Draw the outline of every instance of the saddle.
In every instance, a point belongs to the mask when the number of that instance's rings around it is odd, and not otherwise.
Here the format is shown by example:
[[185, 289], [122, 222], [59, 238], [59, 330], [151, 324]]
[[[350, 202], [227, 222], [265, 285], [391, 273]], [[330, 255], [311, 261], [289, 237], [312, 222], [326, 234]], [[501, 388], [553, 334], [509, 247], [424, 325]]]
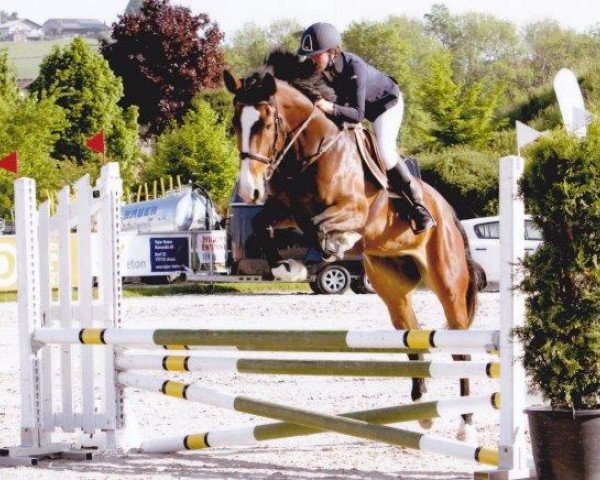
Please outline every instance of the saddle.
[[[360, 156], [365, 167], [365, 174], [370, 175], [372, 179], [381, 189], [388, 190], [388, 184], [386, 168], [376, 141], [375, 135], [371, 130], [367, 129], [361, 124], [356, 124], [344, 123], [343, 128], [347, 130], [353, 131]], [[416, 160], [405, 156], [400, 156], [407, 164], [414, 177], [421, 178], [419, 166]], [[390, 192], [390, 194], [393, 198], [397, 197], [396, 193]]]

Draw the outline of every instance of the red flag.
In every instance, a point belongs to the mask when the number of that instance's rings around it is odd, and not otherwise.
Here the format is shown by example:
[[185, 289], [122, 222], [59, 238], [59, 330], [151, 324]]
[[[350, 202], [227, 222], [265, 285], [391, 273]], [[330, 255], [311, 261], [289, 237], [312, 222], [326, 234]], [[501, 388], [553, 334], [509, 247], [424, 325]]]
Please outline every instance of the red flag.
[[18, 173], [18, 155], [16, 151], [9, 154], [0, 160], [0, 168], [10, 171], [16, 174]]
[[86, 140], [86, 146], [93, 151], [104, 154], [105, 153], [104, 136], [103, 129], [96, 134], [92, 137]]

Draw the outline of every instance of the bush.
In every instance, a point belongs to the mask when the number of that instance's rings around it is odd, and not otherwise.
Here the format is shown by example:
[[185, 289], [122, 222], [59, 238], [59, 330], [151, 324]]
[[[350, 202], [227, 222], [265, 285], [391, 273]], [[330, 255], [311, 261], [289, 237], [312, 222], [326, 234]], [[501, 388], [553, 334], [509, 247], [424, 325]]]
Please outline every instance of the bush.
[[238, 155], [235, 140], [227, 134], [228, 126], [219, 121], [218, 115], [205, 100], [198, 98], [193, 103], [193, 108], [185, 115], [181, 126], [174, 126], [167, 132], [158, 137], [154, 154], [144, 166], [143, 181], [151, 182], [163, 176], [180, 176], [184, 179], [202, 185], [211, 195], [216, 204], [222, 207], [228, 203], [237, 172]]
[[454, 147], [438, 152], [426, 154], [419, 157], [421, 167], [424, 180], [438, 190], [453, 207], [460, 219], [492, 215], [497, 214], [498, 200], [498, 157], [491, 153], [484, 153], [472, 150], [465, 147]]
[[541, 247], [524, 261], [528, 274], [521, 287], [528, 294], [526, 324], [517, 330], [517, 335], [524, 343], [524, 367], [531, 376], [534, 386], [554, 408], [583, 409], [600, 407], [600, 124], [596, 123], [590, 128], [587, 140], [581, 140], [561, 132], [540, 140], [531, 150], [531, 160], [527, 165], [521, 188], [529, 203], [529, 209], [542, 232], [544, 241]]

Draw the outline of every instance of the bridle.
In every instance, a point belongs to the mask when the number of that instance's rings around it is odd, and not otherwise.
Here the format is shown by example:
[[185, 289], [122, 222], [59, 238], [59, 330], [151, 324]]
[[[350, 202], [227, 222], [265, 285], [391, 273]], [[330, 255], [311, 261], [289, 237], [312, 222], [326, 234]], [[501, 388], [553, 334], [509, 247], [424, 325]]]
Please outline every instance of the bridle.
[[[275, 108], [275, 133], [273, 143], [269, 151], [269, 157], [258, 153], [244, 151], [240, 152], [240, 161], [248, 160], [257, 161], [266, 164], [268, 168], [265, 177], [267, 181], [272, 177], [277, 168], [300, 135], [307, 127], [311, 120], [315, 117], [317, 108], [313, 106], [312, 110], [308, 117], [299, 125], [286, 134], [282, 128], [283, 120], [279, 114], [278, 105], [274, 102], [262, 102], [258, 104], [265, 103]], [[281, 151], [277, 152], [281, 132], [283, 133], [287, 142]], [[254, 106], [256, 105], [242, 104], [246, 106]]]

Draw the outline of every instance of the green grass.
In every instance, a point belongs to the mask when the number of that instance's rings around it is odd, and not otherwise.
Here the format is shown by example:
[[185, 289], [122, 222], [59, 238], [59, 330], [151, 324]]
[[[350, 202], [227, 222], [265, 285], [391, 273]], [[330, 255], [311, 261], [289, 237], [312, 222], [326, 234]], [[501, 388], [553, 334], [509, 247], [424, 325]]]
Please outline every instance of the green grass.
[[[13, 62], [17, 71], [17, 79], [35, 79], [39, 71], [39, 66], [45, 56], [49, 54], [55, 45], [63, 46], [71, 42], [71, 39], [58, 39], [53, 40], [34, 42], [1, 42], [0, 47], [8, 51], [9, 60]], [[99, 44], [97, 40], [93, 39], [86, 39], [87, 43], [92, 47], [97, 48]]]
[[[259, 282], [261, 283], [220, 283], [214, 284], [192, 283], [181, 283], [177, 284], [156, 286], [136, 285], [128, 285], [124, 286], [124, 298], [182, 295], [211, 294], [233, 293], [242, 294], [311, 293], [308, 283]], [[0, 303], [12, 302], [16, 302], [16, 292], [0, 292]], [[53, 299], [57, 301], [57, 289], [53, 293]], [[74, 290], [73, 300], [76, 300], [77, 296]], [[97, 291], [94, 289], [94, 297], [97, 298]]]
[[258, 283], [218, 283], [214, 284], [198, 283], [186, 284], [184, 283], [160, 286], [151, 286], [129, 285], [124, 288], [124, 297], [164, 296], [177, 295], [210, 294], [232, 293], [245, 294], [265, 294], [288, 293], [312, 293], [307, 283], [256, 282]]

